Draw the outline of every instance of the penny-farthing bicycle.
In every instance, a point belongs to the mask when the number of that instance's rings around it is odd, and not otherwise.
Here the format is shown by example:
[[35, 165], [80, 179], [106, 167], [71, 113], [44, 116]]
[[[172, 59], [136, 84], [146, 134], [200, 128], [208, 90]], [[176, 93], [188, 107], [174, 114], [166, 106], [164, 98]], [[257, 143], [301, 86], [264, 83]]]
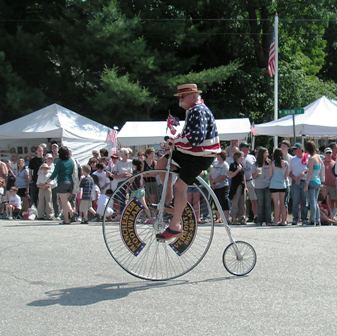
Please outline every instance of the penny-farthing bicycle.
[[[172, 209], [165, 207], [165, 199], [170, 187], [174, 190], [174, 183], [177, 178], [177, 174], [170, 170], [171, 158], [169, 158], [166, 170], [155, 170], [143, 172], [130, 178], [118, 186], [107, 204], [103, 218], [103, 234], [106, 245], [112, 257], [124, 270], [132, 275], [142, 279], [158, 281], [173, 279], [185, 274], [198, 265], [206, 254], [211, 244], [214, 232], [213, 204], [219, 212], [224, 223], [230, 243], [225, 249], [222, 257], [224, 266], [229, 273], [239, 276], [245, 275], [252, 271], [256, 263], [256, 253], [252, 245], [243, 241], [235, 241], [232, 234], [218, 200], [212, 189], [200, 176], [193, 185], [189, 187], [190, 192], [200, 196], [194, 196], [198, 201], [188, 202], [183, 212], [181, 219], [183, 232], [179, 237], [166, 241], [156, 240], [156, 234], [165, 230], [171, 219]], [[111, 220], [107, 215], [111, 213], [111, 208], [114, 212], [115, 218]]]

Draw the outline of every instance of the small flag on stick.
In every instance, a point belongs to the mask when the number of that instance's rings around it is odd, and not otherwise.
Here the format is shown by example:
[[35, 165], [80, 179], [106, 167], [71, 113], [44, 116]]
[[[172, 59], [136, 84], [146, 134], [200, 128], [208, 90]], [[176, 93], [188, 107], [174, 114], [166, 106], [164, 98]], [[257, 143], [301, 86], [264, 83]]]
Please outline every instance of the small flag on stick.
[[179, 120], [178, 118], [173, 116], [170, 113], [167, 119], [167, 129], [169, 129], [171, 134], [174, 135], [175, 135], [177, 131], [176, 131], [175, 127], [178, 126], [179, 126]]

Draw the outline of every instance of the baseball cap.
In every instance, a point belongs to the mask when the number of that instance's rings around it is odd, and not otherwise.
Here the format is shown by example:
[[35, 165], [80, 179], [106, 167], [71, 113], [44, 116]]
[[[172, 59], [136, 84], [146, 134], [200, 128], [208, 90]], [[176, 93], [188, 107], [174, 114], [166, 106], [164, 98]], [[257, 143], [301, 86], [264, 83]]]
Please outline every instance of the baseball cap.
[[53, 158], [53, 155], [51, 153], [47, 153], [45, 157], [46, 159], [49, 158]]
[[331, 153], [332, 153], [332, 149], [328, 147], [326, 149], [325, 147], [324, 154]]
[[241, 142], [239, 146], [240, 149], [246, 147], [244, 148], [248, 148], [251, 146], [246, 142]]
[[302, 144], [300, 143], [295, 143], [293, 147], [296, 149], [302, 149]]

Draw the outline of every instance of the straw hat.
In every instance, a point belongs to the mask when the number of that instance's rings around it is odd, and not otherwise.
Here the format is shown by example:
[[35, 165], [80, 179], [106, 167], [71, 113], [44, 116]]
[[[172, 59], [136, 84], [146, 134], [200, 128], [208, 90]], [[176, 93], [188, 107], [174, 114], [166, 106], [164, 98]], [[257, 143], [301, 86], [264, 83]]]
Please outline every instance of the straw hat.
[[177, 93], [173, 95], [176, 96], [180, 96], [185, 94], [198, 93], [202, 93], [202, 91], [200, 90], [198, 90], [198, 88], [196, 84], [183, 84], [178, 86], [177, 87]]

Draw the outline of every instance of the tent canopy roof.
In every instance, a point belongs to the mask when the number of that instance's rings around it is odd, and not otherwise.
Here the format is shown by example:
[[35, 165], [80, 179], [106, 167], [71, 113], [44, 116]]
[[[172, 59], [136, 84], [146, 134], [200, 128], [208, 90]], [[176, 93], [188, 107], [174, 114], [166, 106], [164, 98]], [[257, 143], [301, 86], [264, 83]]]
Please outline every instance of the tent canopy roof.
[[[337, 105], [327, 97], [323, 96], [304, 108], [304, 114], [300, 115], [295, 115], [295, 128], [296, 136], [306, 135], [313, 136], [332, 136], [337, 134]], [[292, 116], [291, 115], [269, 122], [263, 124], [255, 125], [256, 131], [256, 135], [264, 135], [293, 136], [293, 123]]]
[[[118, 134], [118, 141], [122, 146], [145, 145], [157, 144], [162, 143], [165, 135], [169, 135], [166, 131], [167, 125], [166, 121], [140, 121], [138, 122], [126, 122]], [[250, 123], [248, 118], [242, 118], [240, 119], [217, 119], [216, 122], [220, 139], [221, 140], [244, 139], [250, 131]], [[179, 126], [177, 128], [178, 133], [183, 129], [184, 121], [181, 121]]]
[[68, 109], [57, 104], [53, 104], [46, 107], [0, 126], [0, 139], [21, 139], [44, 138], [62, 138], [63, 136], [72, 137], [76, 139], [81, 139], [105, 140], [109, 128], [94, 121], [80, 115]]

